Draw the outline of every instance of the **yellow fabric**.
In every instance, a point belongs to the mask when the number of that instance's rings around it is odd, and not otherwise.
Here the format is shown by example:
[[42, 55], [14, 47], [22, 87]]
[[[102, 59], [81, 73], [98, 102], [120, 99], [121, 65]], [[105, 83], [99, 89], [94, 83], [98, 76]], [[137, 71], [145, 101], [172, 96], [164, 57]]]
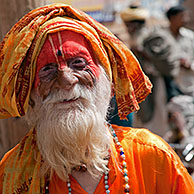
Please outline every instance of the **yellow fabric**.
[[16, 194], [20, 193], [39, 194], [37, 193], [42, 194], [42, 192], [45, 186], [45, 180], [43, 177], [41, 180], [40, 175], [41, 157], [36, 144], [36, 134], [34, 129], [29, 132], [25, 138], [12, 150], [7, 153], [0, 163], [0, 194]]
[[[144, 100], [151, 90], [151, 83], [142, 71], [136, 59], [126, 46], [120, 41], [106, 28], [84, 13], [65, 4], [54, 4], [35, 9], [23, 17], [7, 34], [0, 45], [0, 118], [5, 118], [25, 115], [27, 110], [30, 93], [33, 84], [36, 65], [36, 58], [43, 44], [47, 34], [65, 29], [69, 29], [81, 33], [89, 40], [99, 59], [99, 60], [109, 76], [113, 80], [118, 106], [118, 111], [121, 118], [122, 119], [131, 112], [139, 109], [138, 103]], [[64, 23], [68, 21], [69, 26]]]
[[[159, 137], [144, 129], [127, 128], [115, 126], [113, 127], [124, 150], [127, 164], [130, 189], [130, 194], [190, 194], [194, 193], [194, 183], [192, 179], [178, 157], [166, 142], [165, 142]], [[0, 194], [14, 194], [18, 193], [25, 194], [40, 194], [44, 193], [45, 183], [45, 178], [40, 178], [39, 170], [41, 163], [41, 159], [36, 144], [36, 137], [35, 130], [31, 130], [27, 136], [21, 141], [21, 143], [8, 153], [4, 157], [0, 164]], [[123, 176], [116, 164], [120, 157], [115, 146], [113, 150], [109, 164], [110, 171], [109, 176], [111, 193], [116, 194], [124, 194], [123, 182]], [[59, 194], [68, 193], [66, 184], [54, 175], [49, 185], [49, 194]], [[72, 176], [71, 178], [72, 194], [87, 194], [76, 181]], [[94, 194], [105, 193], [103, 178], [102, 178]]]

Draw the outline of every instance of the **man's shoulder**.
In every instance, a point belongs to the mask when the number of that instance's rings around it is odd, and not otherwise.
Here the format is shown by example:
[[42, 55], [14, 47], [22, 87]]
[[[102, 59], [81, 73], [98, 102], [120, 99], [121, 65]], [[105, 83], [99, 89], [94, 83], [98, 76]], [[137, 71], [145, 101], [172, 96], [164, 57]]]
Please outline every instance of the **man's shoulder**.
[[148, 36], [146, 37], [149, 39], [157, 38], [159, 37], [163, 39], [166, 39], [166, 37], [169, 37], [170, 33], [169, 28], [161, 26], [155, 26], [157, 27], [153, 27], [152, 31], [151, 29]]
[[137, 144], [141, 147], [141, 146], [148, 149], [153, 148], [155, 151], [156, 149], [162, 151], [169, 153], [169, 150], [172, 151], [172, 149], [168, 143], [164, 141], [161, 137], [153, 133], [147, 129], [143, 128], [122, 127], [118, 126], [113, 126], [117, 134], [119, 139], [123, 142], [126, 142], [127, 145], [134, 144], [132, 145]]
[[194, 31], [193, 31], [190, 29], [183, 27], [180, 29], [180, 34], [184, 37], [191, 38], [189, 39], [194, 39]]

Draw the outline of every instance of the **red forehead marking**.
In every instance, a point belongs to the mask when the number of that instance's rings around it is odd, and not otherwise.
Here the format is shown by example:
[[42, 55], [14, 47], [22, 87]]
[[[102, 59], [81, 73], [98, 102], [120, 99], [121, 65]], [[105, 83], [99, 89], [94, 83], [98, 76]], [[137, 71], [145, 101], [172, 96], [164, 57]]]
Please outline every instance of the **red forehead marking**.
[[77, 57], [81, 57], [85, 58], [88, 62], [88, 67], [96, 77], [99, 77], [99, 67], [95, 64], [94, 57], [91, 46], [90, 45], [86, 38], [80, 34], [72, 31], [66, 30], [62, 31], [51, 34], [49, 34], [45, 41], [45, 42], [37, 58], [37, 66], [35, 80], [35, 87], [37, 87], [39, 83], [39, 79], [38, 74], [41, 68], [50, 63], [55, 63], [59, 65], [59, 69], [63, 69], [66, 65], [67, 67], [66, 61], [71, 58]]

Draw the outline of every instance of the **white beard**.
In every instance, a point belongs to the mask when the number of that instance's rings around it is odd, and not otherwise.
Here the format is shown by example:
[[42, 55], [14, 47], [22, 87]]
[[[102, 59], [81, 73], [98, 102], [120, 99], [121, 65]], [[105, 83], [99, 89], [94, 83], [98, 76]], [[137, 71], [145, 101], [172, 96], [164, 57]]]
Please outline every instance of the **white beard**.
[[[40, 151], [44, 159], [43, 171], [50, 174], [51, 177], [54, 172], [63, 180], [67, 180], [68, 176], [71, 172], [73, 167], [81, 165], [82, 163], [86, 164], [88, 172], [92, 175], [95, 176], [101, 175], [107, 168], [108, 160], [106, 158], [109, 154], [111, 138], [109, 131], [105, 125], [106, 115], [109, 103], [111, 92], [111, 85], [103, 70], [101, 68], [101, 73], [95, 87], [89, 90], [86, 86], [83, 86], [78, 84], [70, 91], [59, 91], [52, 93], [43, 101], [39, 98], [33, 99], [35, 102], [35, 107], [29, 111], [27, 115], [28, 119], [37, 129], [37, 140]], [[81, 97], [76, 102], [56, 104], [56, 102], [61, 102], [65, 99], [74, 99]]]

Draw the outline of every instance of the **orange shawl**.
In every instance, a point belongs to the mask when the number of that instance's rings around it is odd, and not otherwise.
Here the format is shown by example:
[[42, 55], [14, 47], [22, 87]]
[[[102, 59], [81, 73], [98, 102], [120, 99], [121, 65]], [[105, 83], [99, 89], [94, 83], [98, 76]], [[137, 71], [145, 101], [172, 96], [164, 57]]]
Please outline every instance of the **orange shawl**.
[[[62, 30], [67, 29], [83, 34], [90, 42], [100, 62], [109, 76], [113, 81], [118, 107], [119, 116], [123, 119], [131, 112], [139, 109], [138, 103], [144, 100], [151, 90], [151, 83], [142, 71], [140, 66], [134, 56], [125, 45], [112, 34], [109, 30], [80, 10], [75, 9], [68, 5], [62, 4], [54, 4], [38, 8], [30, 12], [21, 19], [7, 34], [0, 45], [0, 118], [16, 117], [25, 115], [28, 107], [30, 92], [32, 88], [35, 74], [36, 64], [36, 58], [43, 44], [47, 34], [50, 33]], [[64, 25], [66, 21], [70, 25]]]
[[[123, 147], [126, 158], [130, 189], [130, 194], [194, 194], [194, 182], [183, 165], [179, 158], [166, 142], [159, 137], [144, 129], [136, 129], [113, 126], [119, 140]], [[0, 164], [0, 194], [43, 194], [45, 190], [45, 178], [40, 176], [39, 171], [40, 173], [41, 158], [36, 143], [36, 135], [35, 130], [31, 130], [27, 136], [12, 150], [6, 154]], [[112, 194], [124, 194], [124, 190], [123, 183], [124, 185], [123, 175], [114, 160], [119, 161], [120, 155], [119, 151], [113, 144], [113, 148], [109, 164], [110, 174], [109, 172], [110, 190]], [[59, 194], [68, 193], [68, 189], [66, 183], [59, 179], [58, 177], [54, 176], [49, 185], [49, 194]], [[81, 187], [73, 177], [70, 177], [71, 181], [72, 194], [87, 194]], [[104, 178], [102, 178], [95, 191], [94, 194], [105, 194], [104, 183]]]

